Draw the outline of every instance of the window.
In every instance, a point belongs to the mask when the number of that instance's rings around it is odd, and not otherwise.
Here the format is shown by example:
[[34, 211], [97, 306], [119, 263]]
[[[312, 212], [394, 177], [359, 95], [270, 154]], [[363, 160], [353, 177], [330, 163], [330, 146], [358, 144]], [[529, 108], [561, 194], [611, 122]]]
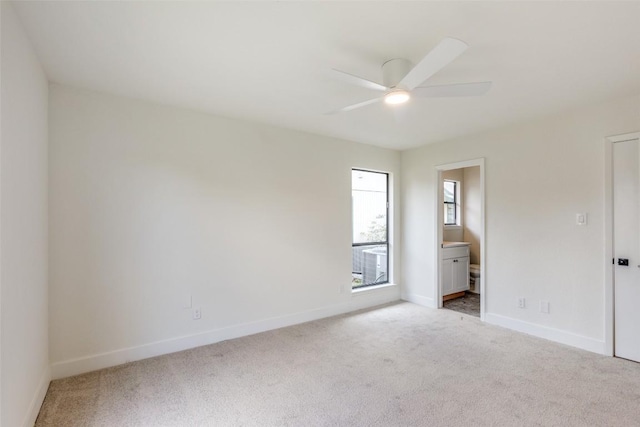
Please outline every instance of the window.
[[444, 225], [459, 225], [459, 214], [458, 191], [458, 182], [456, 181], [444, 180]]
[[353, 232], [352, 241], [352, 288], [359, 288], [388, 282], [389, 261], [388, 252], [389, 247], [388, 242], [388, 173], [352, 169], [352, 228]]

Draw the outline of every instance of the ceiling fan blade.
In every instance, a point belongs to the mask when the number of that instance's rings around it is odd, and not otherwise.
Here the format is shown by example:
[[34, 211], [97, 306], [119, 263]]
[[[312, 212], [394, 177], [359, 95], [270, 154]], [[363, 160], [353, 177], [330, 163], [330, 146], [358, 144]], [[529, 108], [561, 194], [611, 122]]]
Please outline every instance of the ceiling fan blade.
[[473, 83], [452, 84], [421, 87], [416, 87], [411, 93], [412, 96], [421, 97], [456, 97], [479, 96], [488, 92], [492, 85], [492, 82], [477, 82]]
[[332, 69], [335, 75], [342, 80], [350, 84], [356, 85], [370, 89], [381, 91], [385, 91], [389, 89], [387, 87], [369, 80], [335, 69]]
[[382, 101], [385, 97], [381, 97], [377, 98], [351, 105], [332, 111], [325, 113], [327, 115], [338, 114], [336, 113], [346, 112], [359, 108]]
[[433, 49], [402, 79], [398, 85], [411, 90], [413, 89], [443, 68], [455, 59], [467, 49], [468, 45], [463, 41], [452, 38], [445, 38]]

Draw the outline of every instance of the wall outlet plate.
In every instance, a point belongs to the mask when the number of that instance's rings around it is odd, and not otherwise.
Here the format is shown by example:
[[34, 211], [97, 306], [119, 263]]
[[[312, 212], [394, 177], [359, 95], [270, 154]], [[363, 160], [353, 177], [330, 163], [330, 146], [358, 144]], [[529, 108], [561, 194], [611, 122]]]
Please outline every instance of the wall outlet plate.
[[577, 213], [576, 216], [576, 224], [582, 226], [586, 226], [588, 221], [587, 220], [587, 213]]
[[193, 319], [196, 320], [200, 320], [201, 318], [201, 309], [199, 308], [194, 308], [193, 311]]
[[518, 307], [522, 309], [526, 308], [526, 299], [524, 298], [518, 298]]

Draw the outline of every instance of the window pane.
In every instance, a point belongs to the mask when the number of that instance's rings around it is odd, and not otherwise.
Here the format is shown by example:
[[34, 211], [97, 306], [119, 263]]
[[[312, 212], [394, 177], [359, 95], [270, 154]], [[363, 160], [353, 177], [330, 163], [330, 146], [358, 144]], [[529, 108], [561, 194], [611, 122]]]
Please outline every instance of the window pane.
[[451, 204], [445, 203], [444, 206], [444, 212], [445, 224], [449, 225], [456, 224], [455, 205], [456, 204], [449, 203]]
[[455, 182], [448, 181], [444, 181], [444, 201], [454, 203], [455, 201]]
[[352, 172], [352, 199], [353, 221], [353, 243], [382, 242], [387, 242], [387, 175], [383, 173], [354, 170]]
[[389, 250], [387, 224], [388, 174], [358, 170], [352, 170], [352, 201], [353, 223], [352, 250], [352, 288], [356, 288], [384, 283], [388, 283], [389, 260], [388, 255]]
[[355, 288], [388, 282], [388, 273], [387, 244], [383, 245], [376, 245], [354, 246], [352, 248], [353, 267], [352, 282], [352, 287]]

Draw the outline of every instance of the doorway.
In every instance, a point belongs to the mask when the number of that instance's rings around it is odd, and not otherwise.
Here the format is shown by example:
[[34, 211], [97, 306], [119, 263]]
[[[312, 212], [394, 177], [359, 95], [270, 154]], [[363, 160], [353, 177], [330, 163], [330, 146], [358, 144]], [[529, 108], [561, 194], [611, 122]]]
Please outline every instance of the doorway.
[[611, 168], [609, 191], [607, 199], [609, 217], [613, 218], [607, 244], [611, 249], [611, 258], [610, 270], [611, 286], [607, 286], [612, 306], [609, 315], [613, 330], [607, 340], [612, 346], [612, 352], [614, 356], [640, 362], [640, 313], [637, 309], [637, 305], [640, 300], [640, 143], [638, 134], [630, 134], [619, 137], [609, 138], [608, 152], [610, 160], [609, 164]]
[[484, 183], [484, 158], [441, 165], [436, 167], [437, 198], [436, 207], [436, 247], [435, 274], [436, 282], [434, 299], [440, 308], [444, 308], [478, 317], [484, 320], [486, 297], [486, 265], [484, 220], [485, 216]]

